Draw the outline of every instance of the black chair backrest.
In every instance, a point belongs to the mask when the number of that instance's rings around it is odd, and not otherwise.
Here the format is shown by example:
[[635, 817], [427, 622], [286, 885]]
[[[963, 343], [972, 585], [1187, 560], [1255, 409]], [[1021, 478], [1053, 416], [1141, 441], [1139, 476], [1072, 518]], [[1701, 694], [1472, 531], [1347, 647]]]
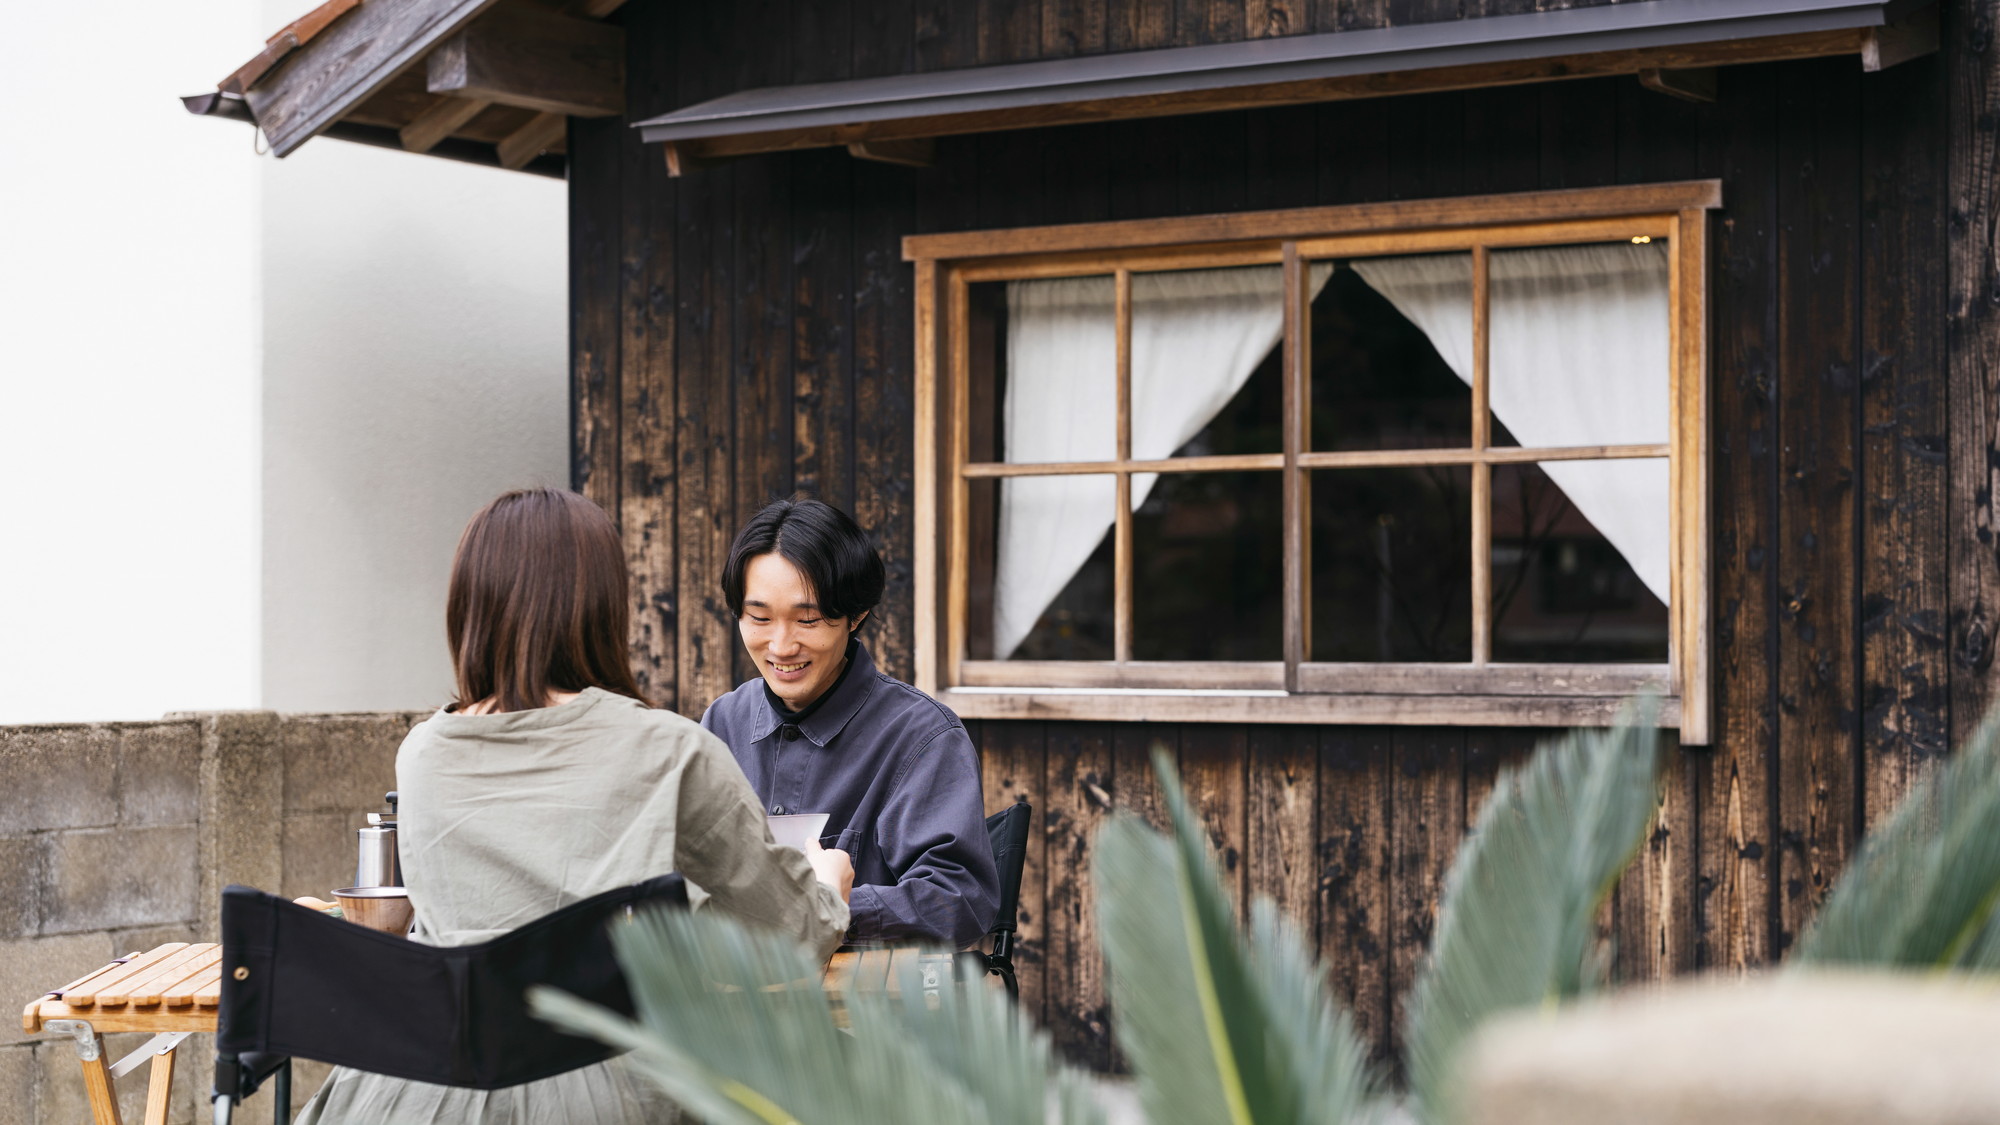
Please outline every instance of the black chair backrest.
[[989, 932], [1014, 932], [1017, 928], [1017, 914], [1032, 812], [1032, 807], [1024, 798], [1014, 804], [986, 818], [986, 825], [995, 856], [1000, 880], [1000, 902], [995, 921]]
[[274, 1055], [303, 1057], [421, 1082], [492, 1090], [553, 1076], [608, 1058], [615, 1052], [601, 1043], [565, 1034], [528, 1014], [525, 994], [531, 985], [548, 985], [629, 1016], [635, 1010], [625, 980], [613, 954], [607, 925], [633, 907], [650, 904], [686, 906], [686, 884], [675, 873], [578, 901], [506, 934], [474, 946], [438, 947], [380, 933], [246, 887], [230, 886], [223, 894], [221, 929], [223, 953], [217, 1051], [224, 1056]]

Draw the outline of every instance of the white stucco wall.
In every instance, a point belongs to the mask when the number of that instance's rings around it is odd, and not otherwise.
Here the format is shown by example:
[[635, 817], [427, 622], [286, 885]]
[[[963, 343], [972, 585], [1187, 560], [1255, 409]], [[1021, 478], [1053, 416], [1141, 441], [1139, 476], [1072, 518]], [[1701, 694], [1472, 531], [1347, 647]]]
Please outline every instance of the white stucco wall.
[[191, 119], [175, 99], [225, 75], [262, 40], [261, 11], [247, 0], [109, 0], [99, 3], [0, 4], [0, 104], [7, 107], [7, 143], [0, 146], [0, 722], [155, 717], [168, 710], [257, 705], [258, 524], [257, 481], [258, 170], [247, 129]]
[[263, 167], [263, 274], [264, 284], [262, 700], [279, 710], [368, 710], [431, 707], [443, 702], [452, 681], [442, 621], [450, 553], [467, 518], [502, 489], [524, 485], [566, 486], [568, 432], [565, 187], [561, 181], [322, 139]]
[[[175, 96], [210, 89], [313, 0], [104, 0], [90, 4], [0, 5], [0, 103], [9, 106], [10, 143], [0, 147], [0, 723], [153, 717], [170, 710], [247, 707], [311, 710], [429, 707], [450, 685], [441, 611], [449, 556], [466, 516], [505, 487], [567, 480], [565, 195], [562, 182], [319, 139], [284, 161], [255, 157], [249, 127], [187, 116]], [[76, 44], [91, 44], [89, 81], [75, 77]]]

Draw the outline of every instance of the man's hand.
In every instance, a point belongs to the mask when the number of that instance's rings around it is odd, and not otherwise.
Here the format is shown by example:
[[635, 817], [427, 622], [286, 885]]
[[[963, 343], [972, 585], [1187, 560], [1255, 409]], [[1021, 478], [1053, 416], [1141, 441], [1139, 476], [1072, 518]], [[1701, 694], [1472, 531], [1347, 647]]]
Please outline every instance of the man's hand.
[[854, 878], [854, 871], [849, 854], [841, 849], [827, 849], [816, 846], [807, 851], [806, 855], [817, 879], [836, 891], [844, 902], [849, 901]]

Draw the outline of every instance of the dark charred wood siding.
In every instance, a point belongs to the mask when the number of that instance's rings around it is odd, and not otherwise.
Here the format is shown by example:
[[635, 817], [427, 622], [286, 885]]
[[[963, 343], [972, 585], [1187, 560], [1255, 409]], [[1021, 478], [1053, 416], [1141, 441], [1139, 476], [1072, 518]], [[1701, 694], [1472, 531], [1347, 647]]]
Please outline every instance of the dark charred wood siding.
[[[1782, 956], [1867, 826], [1984, 710], [2000, 592], [1993, 534], [1996, 356], [1996, 66], [1990, 1], [1947, 8], [1944, 53], [1869, 76], [1850, 58], [1725, 70], [1716, 105], [1694, 105], [1607, 80], [943, 139], [929, 170], [866, 164], [829, 150], [748, 158], [675, 180], [619, 121], [577, 122], [571, 134], [576, 485], [620, 516], [635, 580], [635, 655], [648, 691], [690, 716], [748, 674], [715, 582], [730, 533], [759, 504], [801, 488], [848, 507], [880, 537], [891, 584], [870, 640], [889, 671], [911, 674], [912, 277], [898, 246], [906, 233], [1719, 177], [1727, 204], [1714, 220], [1710, 289], [1716, 746], [1674, 753], [1659, 824], [1602, 919], [1623, 979], [1754, 965]], [[1159, 743], [1181, 763], [1232, 890], [1274, 898], [1313, 938], [1365, 1030], [1389, 1050], [1451, 854], [1501, 767], [1527, 753], [1542, 732], [1515, 730], [976, 722], [990, 806], [1027, 796], [1039, 817], [1023, 898], [1024, 1001], [1079, 1059], [1113, 1064], [1088, 872], [1093, 831], [1117, 807], [1161, 817], [1146, 753]], [[1531, 0], [1266, 0], [1168, 5], [1121, 0], [689, 3], [639, 0], [625, 7], [633, 119], [745, 87], [1528, 10]]]

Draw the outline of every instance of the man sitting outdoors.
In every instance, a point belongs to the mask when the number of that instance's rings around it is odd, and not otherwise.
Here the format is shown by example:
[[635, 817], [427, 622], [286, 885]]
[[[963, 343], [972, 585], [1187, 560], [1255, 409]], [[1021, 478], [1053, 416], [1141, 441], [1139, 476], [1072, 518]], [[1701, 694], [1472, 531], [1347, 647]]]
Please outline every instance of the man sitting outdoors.
[[985, 824], [978, 758], [966, 730], [951, 710], [916, 688], [879, 671], [858, 633], [880, 600], [886, 579], [880, 557], [850, 516], [817, 500], [785, 500], [764, 507], [738, 532], [725, 565], [721, 586], [746, 648], [761, 675], [713, 702], [700, 722], [727, 744], [770, 814], [827, 813], [823, 846], [849, 852], [854, 871], [849, 942], [920, 942], [965, 948], [976, 944], [992, 923], [999, 899], [998, 874]]

